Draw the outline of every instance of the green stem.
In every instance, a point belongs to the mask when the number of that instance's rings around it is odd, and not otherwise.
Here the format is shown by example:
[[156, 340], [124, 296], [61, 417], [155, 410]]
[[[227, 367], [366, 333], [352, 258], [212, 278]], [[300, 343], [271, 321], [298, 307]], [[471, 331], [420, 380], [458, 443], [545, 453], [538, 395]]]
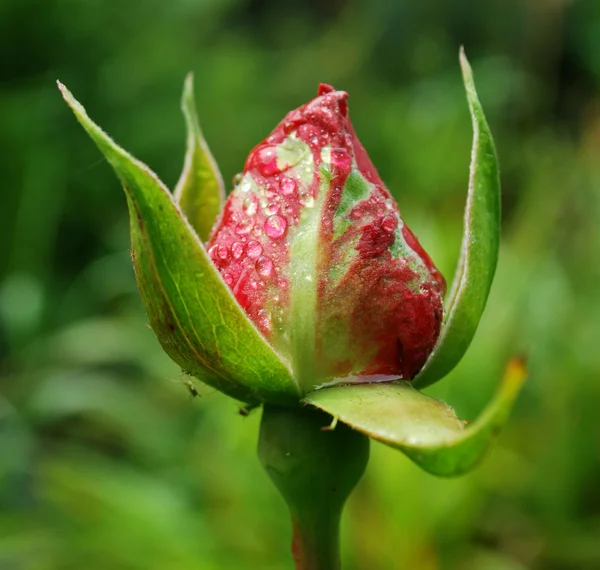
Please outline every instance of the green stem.
[[265, 406], [261, 426], [258, 452], [261, 462], [288, 505], [291, 514], [293, 530], [292, 551], [297, 570], [340, 570], [339, 533], [341, 515], [346, 499], [364, 472], [368, 459], [369, 439], [341, 423], [333, 429], [326, 429], [332, 424], [332, 418], [326, 414], [313, 408], [288, 408]]
[[292, 544], [292, 554], [297, 570], [340, 570], [339, 535], [340, 517], [338, 512], [329, 517], [317, 517], [312, 520], [308, 517], [301, 518], [292, 514], [292, 525], [293, 529]]

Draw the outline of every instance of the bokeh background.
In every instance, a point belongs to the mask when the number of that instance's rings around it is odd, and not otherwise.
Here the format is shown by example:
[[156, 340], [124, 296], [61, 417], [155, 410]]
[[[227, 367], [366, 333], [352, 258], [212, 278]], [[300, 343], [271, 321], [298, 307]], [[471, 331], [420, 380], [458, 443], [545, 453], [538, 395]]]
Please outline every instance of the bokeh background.
[[288, 549], [290, 532], [285, 506], [259, 466], [255, 451], [259, 412], [242, 419], [234, 402], [207, 388], [191, 400], [179, 369], [164, 356], [146, 323], [128, 256], [128, 222], [124, 197], [112, 172], [62, 101], [54, 83], [59, 77], [107, 131], [173, 186], [182, 166], [185, 133], [178, 102], [185, 73], [195, 71], [198, 107], [204, 132], [227, 180], [242, 168], [246, 153], [290, 110], [314, 96], [321, 80], [348, 91], [355, 128], [402, 209], [405, 219], [450, 280], [457, 260], [470, 154], [471, 128], [458, 65], [458, 46], [465, 44], [501, 159], [503, 190], [503, 241], [496, 281], [477, 337], [458, 369], [428, 392], [453, 404], [462, 418], [473, 419], [491, 396], [508, 356], [526, 353], [532, 374], [495, 449], [476, 472], [455, 480], [437, 479], [422, 472], [403, 456], [376, 443], [367, 473], [348, 503], [343, 526], [343, 557], [346, 570], [598, 570], [600, 563], [600, 4], [597, 0], [371, 1], [183, 0], [1, 0], [0, 5], [0, 153], [2, 165], [0, 220], [0, 569], [4, 570], [291, 569]]

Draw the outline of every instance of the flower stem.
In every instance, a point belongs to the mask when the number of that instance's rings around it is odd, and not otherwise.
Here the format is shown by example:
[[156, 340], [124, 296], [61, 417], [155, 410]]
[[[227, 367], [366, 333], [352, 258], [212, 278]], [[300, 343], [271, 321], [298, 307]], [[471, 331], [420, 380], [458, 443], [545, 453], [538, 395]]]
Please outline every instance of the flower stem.
[[287, 503], [291, 514], [293, 530], [292, 551], [297, 570], [340, 570], [339, 535], [341, 515], [346, 499], [364, 472], [368, 459], [369, 439], [341, 423], [333, 429], [328, 429], [332, 423], [330, 416], [313, 408], [287, 408], [265, 405], [263, 413], [258, 449], [259, 457], [263, 466]]
[[303, 520], [292, 515], [293, 534], [292, 541], [292, 554], [297, 570], [340, 570], [339, 537], [340, 518], [338, 514], [331, 517], [318, 517], [312, 520], [308, 516]]

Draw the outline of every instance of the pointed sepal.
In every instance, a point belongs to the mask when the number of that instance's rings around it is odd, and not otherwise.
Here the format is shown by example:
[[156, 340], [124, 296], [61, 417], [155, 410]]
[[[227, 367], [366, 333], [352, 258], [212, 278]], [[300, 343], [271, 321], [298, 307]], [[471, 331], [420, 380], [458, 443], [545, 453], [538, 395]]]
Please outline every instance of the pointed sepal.
[[250, 402], [267, 401], [277, 403], [294, 402], [298, 396], [298, 390], [287, 365], [270, 346], [247, 317], [216, 270], [199, 239], [176, 205], [169, 191], [152, 171], [121, 148], [89, 118], [85, 110], [60, 82], [59, 89], [79, 121], [112, 166], [124, 187], [130, 212], [132, 252], [137, 281], [151, 326], [164, 350], [183, 370], [235, 398]]
[[526, 371], [523, 361], [516, 359], [509, 363], [498, 391], [478, 419], [467, 426], [456, 415], [453, 409], [446, 404], [425, 395], [413, 388], [409, 382], [365, 384], [327, 388], [312, 392], [305, 397], [305, 402], [331, 414], [334, 418], [375, 439], [400, 450], [426, 471], [439, 476], [457, 476], [473, 468], [483, 457], [507, 419], [514, 402], [526, 377]]
[[225, 190], [223, 180], [217, 164], [204, 138], [200, 127], [194, 99], [193, 76], [190, 72], [186, 78], [181, 103], [181, 108], [186, 122], [187, 136], [186, 151], [183, 170], [174, 191], [175, 198], [186, 217], [202, 241], [207, 241], [212, 227], [221, 209], [225, 199]]
[[442, 378], [456, 366], [467, 350], [474, 336], [486, 304], [497, 264], [500, 236], [500, 187], [498, 167], [494, 142], [475, 88], [472, 71], [463, 50], [460, 50], [460, 61], [466, 93], [474, 131], [467, 201], [464, 218], [464, 230], [459, 263], [450, 291], [445, 302], [445, 316], [437, 344], [422, 370], [413, 381], [414, 386], [421, 388], [431, 384]]

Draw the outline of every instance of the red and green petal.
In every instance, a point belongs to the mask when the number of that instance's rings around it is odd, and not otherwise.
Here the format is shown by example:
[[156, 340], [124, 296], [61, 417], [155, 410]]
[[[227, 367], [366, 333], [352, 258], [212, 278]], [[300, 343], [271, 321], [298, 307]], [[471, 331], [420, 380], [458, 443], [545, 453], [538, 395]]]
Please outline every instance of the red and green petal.
[[306, 390], [337, 378], [380, 375], [412, 378], [422, 367], [437, 341], [440, 329], [445, 281], [400, 216], [399, 210], [355, 134], [348, 116], [347, 94], [321, 84], [317, 98], [287, 115], [270, 136], [250, 153], [243, 173], [231, 194], [209, 240], [210, 255], [242, 307], [277, 350], [291, 360], [296, 378]]

